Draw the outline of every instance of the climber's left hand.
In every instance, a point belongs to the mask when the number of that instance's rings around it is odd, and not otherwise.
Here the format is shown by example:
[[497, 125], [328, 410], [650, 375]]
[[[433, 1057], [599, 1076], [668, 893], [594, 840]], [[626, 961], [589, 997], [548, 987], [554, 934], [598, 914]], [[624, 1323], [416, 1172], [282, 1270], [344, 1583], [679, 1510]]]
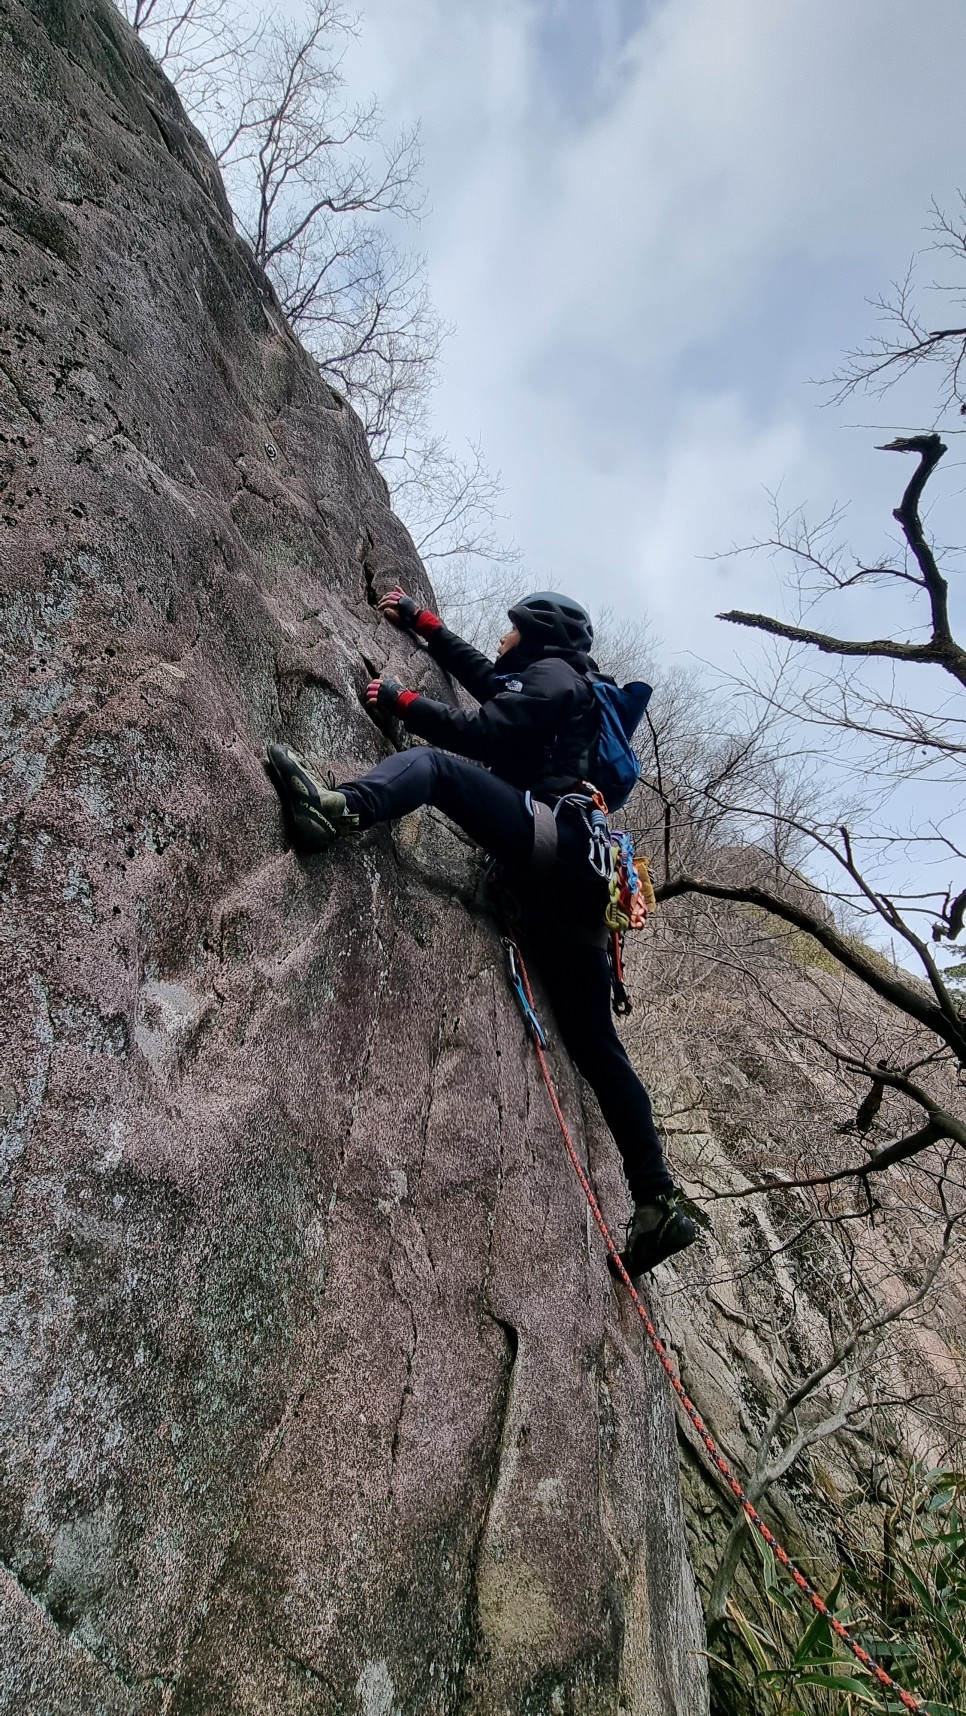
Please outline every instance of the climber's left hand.
[[370, 712], [376, 711], [390, 715], [398, 714], [419, 695], [403, 687], [401, 683], [393, 678], [381, 678], [370, 681], [367, 686], [365, 694], [366, 705]]

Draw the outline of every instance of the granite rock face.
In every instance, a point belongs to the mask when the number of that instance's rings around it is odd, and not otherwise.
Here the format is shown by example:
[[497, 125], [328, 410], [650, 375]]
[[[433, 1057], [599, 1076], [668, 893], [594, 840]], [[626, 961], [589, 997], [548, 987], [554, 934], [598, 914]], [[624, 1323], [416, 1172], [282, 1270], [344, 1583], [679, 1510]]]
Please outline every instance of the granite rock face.
[[[0, 1709], [44, 1713], [297, 1713], [699, 1716], [708, 1708], [699, 1611], [684, 1542], [673, 1419], [663, 1379], [613, 1290], [503, 982], [498, 937], [479, 904], [476, 856], [432, 813], [358, 839], [327, 861], [288, 853], [258, 753], [266, 737], [285, 737], [345, 774], [373, 764], [393, 742], [364, 712], [360, 693], [374, 670], [453, 695], [427, 658], [377, 620], [373, 601], [397, 579], [431, 600], [423, 570], [369, 456], [359, 423], [287, 331], [268, 286], [235, 236], [214, 166], [162, 77], [106, 0], [40, 0], [1, 7], [0, 281], [0, 526], [4, 548], [2, 743], [2, 1416]], [[614, 1154], [591, 1117], [583, 1135], [609, 1212], [624, 1213]], [[579, 1123], [580, 1090], [561, 1066], [564, 1100]]]

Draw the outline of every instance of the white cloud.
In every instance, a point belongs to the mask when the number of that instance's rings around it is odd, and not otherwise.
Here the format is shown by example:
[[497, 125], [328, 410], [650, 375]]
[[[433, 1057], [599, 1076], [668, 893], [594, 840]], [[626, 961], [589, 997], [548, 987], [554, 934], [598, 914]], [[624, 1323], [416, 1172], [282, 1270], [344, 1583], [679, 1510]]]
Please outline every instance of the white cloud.
[[[883, 287], [919, 241], [931, 194], [950, 196], [956, 169], [947, 140], [958, 132], [966, 15], [960, 0], [932, 0], [927, 14], [903, 0], [666, 0], [636, 6], [601, 0], [370, 0], [352, 76], [379, 89], [391, 117], [423, 117], [431, 213], [423, 227], [433, 289], [443, 314], [457, 324], [437, 405], [440, 425], [456, 438], [481, 433], [489, 459], [503, 471], [514, 528], [532, 573], [619, 601], [615, 583], [651, 609], [671, 648], [717, 648], [713, 612], [724, 600], [749, 605], [759, 571], [712, 568], [700, 557], [760, 533], [769, 518], [763, 490], [779, 486], [818, 509], [855, 494], [855, 528], [876, 548], [901, 475], [869, 445], [878, 435], [846, 436], [804, 383], [869, 326], [863, 296]], [[901, 408], [894, 402], [853, 407], [851, 420], [882, 422]]]

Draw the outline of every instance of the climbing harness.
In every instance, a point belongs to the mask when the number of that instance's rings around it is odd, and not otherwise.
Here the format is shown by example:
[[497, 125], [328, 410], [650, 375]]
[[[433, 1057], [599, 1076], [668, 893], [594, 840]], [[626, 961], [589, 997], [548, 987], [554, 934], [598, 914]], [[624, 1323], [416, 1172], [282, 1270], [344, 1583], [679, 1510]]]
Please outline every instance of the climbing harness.
[[607, 901], [604, 911], [604, 925], [609, 932], [608, 945], [611, 973], [612, 1009], [618, 1017], [628, 1016], [634, 1008], [624, 980], [623, 945], [625, 932], [643, 928], [656, 902], [647, 858], [636, 858], [633, 839], [627, 832], [610, 828], [607, 818], [607, 805], [601, 793], [587, 782], [587, 792], [564, 795], [552, 812], [539, 801], [531, 801], [535, 824], [534, 865], [542, 869], [547, 863], [546, 857], [537, 857], [539, 847], [545, 853], [548, 845], [546, 829], [551, 819], [556, 830], [556, 816], [562, 804], [567, 804], [578, 814], [587, 831], [589, 843], [588, 857], [591, 867], [607, 886]]
[[854, 1639], [778, 1541], [744, 1491], [684, 1387], [647, 1308], [624, 1265], [571, 1137], [546, 1057], [546, 1037], [535, 1012], [529, 976], [520, 949], [509, 936], [502, 938], [515, 993], [534, 1046], [545, 1085], [571, 1163], [584, 1192], [590, 1212], [606, 1244], [611, 1272], [623, 1282], [649, 1342], [689, 1420], [698, 1435], [710, 1461], [740, 1505], [748, 1522], [760, 1535], [802, 1594], [879, 1686], [900, 1701], [903, 1708], [917, 1716], [929, 1716], [925, 1708], [914, 1696], [900, 1686]]
[[534, 843], [530, 861], [530, 868], [537, 873], [548, 873], [557, 861], [558, 831], [554, 809], [542, 801], [534, 799], [527, 792], [526, 801], [534, 822]]
[[556, 862], [558, 844], [557, 819], [562, 808], [567, 807], [578, 815], [588, 835], [588, 860], [592, 869], [607, 886], [608, 896], [604, 911], [604, 922], [609, 930], [623, 932], [644, 927], [655, 900], [647, 858], [636, 858], [633, 838], [628, 832], [609, 828], [608, 805], [599, 791], [589, 782], [583, 784], [587, 790], [562, 795], [553, 807], [527, 793], [526, 802], [534, 821], [534, 843], [529, 867], [538, 873], [548, 872]]

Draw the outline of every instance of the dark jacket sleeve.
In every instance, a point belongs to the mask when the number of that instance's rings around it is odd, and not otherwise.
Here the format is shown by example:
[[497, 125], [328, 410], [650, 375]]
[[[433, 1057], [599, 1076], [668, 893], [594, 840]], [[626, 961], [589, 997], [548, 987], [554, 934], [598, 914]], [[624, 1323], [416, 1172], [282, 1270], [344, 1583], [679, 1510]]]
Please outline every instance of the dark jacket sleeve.
[[420, 696], [400, 713], [407, 728], [430, 743], [476, 761], [495, 765], [518, 745], [521, 738], [551, 740], [558, 729], [581, 705], [581, 683], [577, 675], [557, 660], [549, 659], [534, 664], [521, 674], [522, 688], [518, 693], [501, 689], [472, 714]]
[[429, 652], [435, 661], [450, 674], [480, 703], [484, 703], [498, 694], [502, 688], [492, 661], [441, 624], [427, 639]]

